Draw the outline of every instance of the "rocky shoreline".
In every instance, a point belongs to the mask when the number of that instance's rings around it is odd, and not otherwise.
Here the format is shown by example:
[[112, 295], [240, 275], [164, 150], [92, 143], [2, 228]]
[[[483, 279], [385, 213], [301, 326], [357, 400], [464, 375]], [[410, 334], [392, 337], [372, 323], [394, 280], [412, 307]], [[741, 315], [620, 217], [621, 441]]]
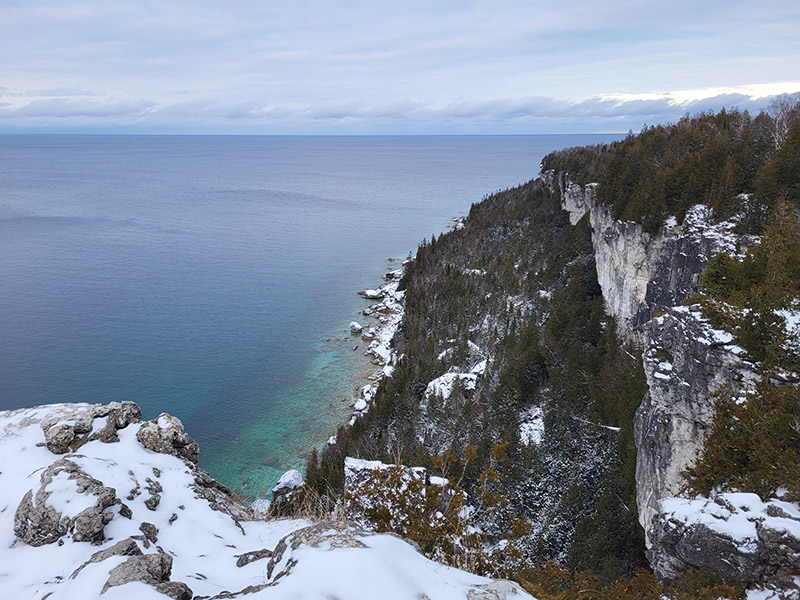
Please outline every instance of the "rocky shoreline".
[[[364, 324], [354, 321], [350, 322], [349, 327], [351, 338], [360, 337], [367, 345], [364, 355], [371, 358], [371, 363], [374, 368], [360, 374], [360, 379], [369, 381], [369, 383], [357, 386], [349, 402], [352, 410], [348, 425], [352, 425], [369, 411], [381, 380], [386, 377], [391, 377], [399, 357], [392, 347], [392, 342], [405, 314], [404, 291], [397, 290], [404, 273], [404, 268], [413, 258], [404, 260], [391, 258], [386, 261], [390, 268], [382, 277], [384, 283], [374, 289], [363, 289], [356, 293], [363, 298], [374, 302], [361, 311], [362, 316], [367, 317], [370, 321]], [[294, 489], [304, 484], [303, 474], [296, 469], [290, 469], [283, 474], [277, 485], [272, 488], [271, 493], [275, 497], [289, 493]], [[258, 497], [252, 505], [267, 508], [271, 500]], [[332, 445], [336, 443], [336, 434], [328, 437], [327, 444]], [[351, 350], [356, 351], [360, 349], [360, 344], [354, 344]]]
[[[379, 301], [362, 310], [362, 315], [375, 320], [374, 324], [365, 327], [354, 321], [350, 323], [351, 335], [359, 335], [368, 345], [364, 355], [372, 357], [371, 363], [377, 367], [375, 371], [366, 375], [370, 383], [360, 387], [354, 400], [353, 413], [349, 422], [351, 426], [359, 416], [366, 414], [376, 393], [379, 382], [385, 377], [391, 377], [395, 367], [398, 357], [392, 347], [392, 340], [402, 321], [405, 310], [404, 297], [406, 292], [398, 290], [399, 284], [404, 272], [405, 265], [413, 258], [402, 262], [399, 268], [390, 271], [383, 275], [384, 283], [376, 289], [365, 289], [357, 293], [365, 299]], [[389, 264], [396, 263], [398, 259], [390, 259]], [[331, 437], [329, 443], [336, 439]]]

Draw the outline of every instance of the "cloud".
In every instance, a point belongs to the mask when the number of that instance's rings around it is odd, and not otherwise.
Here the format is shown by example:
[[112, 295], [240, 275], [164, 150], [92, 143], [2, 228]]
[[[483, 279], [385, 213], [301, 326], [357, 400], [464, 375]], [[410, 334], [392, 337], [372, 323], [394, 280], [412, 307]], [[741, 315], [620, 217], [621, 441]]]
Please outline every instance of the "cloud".
[[502, 132], [525, 133], [623, 131], [639, 130], [643, 125], [678, 121], [684, 114], [719, 110], [723, 107], [757, 111], [766, 106], [772, 97], [754, 98], [744, 93], [724, 93], [684, 102], [676, 100], [680, 93], [641, 97], [596, 96], [576, 101], [542, 96], [478, 100], [458, 99], [443, 103], [402, 100], [373, 104], [352, 101], [321, 104], [294, 105], [241, 99], [236, 101], [185, 99], [163, 104], [147, 99], [130, 100], [107, 98], [100, 100], [90, 97], [38, 98], [33, 100], [13, 98], [19, 104], [0, 106], [0, 127], [7, 130], [17, 127], [133, 127], [141, 130], [180, 131], [201, 129], [237, 133], [377, 133], [389, 130], [399, 133], [479, 133]]
[[88, 101], [65, 98], [53, 98], [51, 99], [37, 99], [14, 109], [6, 109], [2, 112], [7, 116], [19, 117], [23, 119], [32, 118], [51, 120], [82, 118], [103, 119], [103, 120], [134, 116], [141, 118], [146, 117], [147, 113], [153, 110], [156, 105], [145, 100], [118, 100], [110, 99], [102, 101]]

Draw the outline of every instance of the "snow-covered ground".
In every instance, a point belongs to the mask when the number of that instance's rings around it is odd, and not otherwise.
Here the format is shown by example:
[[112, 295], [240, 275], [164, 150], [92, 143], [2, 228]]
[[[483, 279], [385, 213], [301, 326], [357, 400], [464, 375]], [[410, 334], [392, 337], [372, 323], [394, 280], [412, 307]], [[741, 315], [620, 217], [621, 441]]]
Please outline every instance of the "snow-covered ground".
[[[177, 420], [161, 417], [143, 428], [137, 417], [121, 419], [120, 411], [97, 415], [99, 405], [51, 405], [0, 413], [0, 596], [16, 600], [35, 599], [147, 599], [213, 597], [228, 592], [239, 598], [270, 599], [340, 598], [357, 599], [435, 599], [499, 598], [484, 587], [506, 585], [431, 562], [397, 537], [369, 534], [340, 523], [314, 523], [304, 520], [255, 520], [258, 515], [238, 503], [183, 454], [193, 443]], [[90, 532], [95, 543], [79, 540]], [[515, 598], [530, 597], [519, 591]]]

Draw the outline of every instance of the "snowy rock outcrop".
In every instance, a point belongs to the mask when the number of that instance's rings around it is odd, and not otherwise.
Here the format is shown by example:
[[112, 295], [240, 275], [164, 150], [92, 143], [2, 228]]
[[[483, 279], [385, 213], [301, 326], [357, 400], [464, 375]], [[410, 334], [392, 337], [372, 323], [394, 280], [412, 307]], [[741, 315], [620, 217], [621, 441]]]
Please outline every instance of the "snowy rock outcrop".
[[[0, 456], [6, 457], [0, 469], [0, 585], [4, 597], [17, 599], [82, 600], [101, 598], [108, 600], [149, 600], [205, 598], [285, 599], [293, 597], [371, 599], [377, 597], [400, 600], [484, 598], [483, 590], [498, 583], [429, 561], [404, 542], [392, 536], [375, 535], [339, 524], [314, 525], [305, 520], [257, 521], [255, 511], [240, 504], [227, 489], [192, 462], [198, 450], [178, 419], [166, 414], [141, 425], [139, 407], [132, 403], [114, 403], [106, 406], [82, 404], [56, 405], [0, 412]], [[287, 483], [297, 483], [294, 475], [287, 477]], [[530, 598], [521, 591], [515, 598]]]
[[104, 527], [115, 515], [107, 509], [121, 503], [114, 489], [106, 486], [100, 481], [90, 476], [73, 459], [61, 458], [45, 469], [40, 478], [41, 484], [37, 491], [28, 490], [18, 506], [14, 518], [14, 533], [24, 542], [35, 547], [61, 541], [61, 538], [69, 534], [73, 540], [101, 544], [104, 540]]
[[117, 430], [125, 428], [128, 424], [141, 422], [141, 411], [134, 402], [113, 402], [106, 405], [86, 405], [62, 404], [40, 423], [43, 431], [48, 449], [55, 454], [62, 454], [76, 450], [85, 443], [95, 440], [110, 442], [118, 441], [116, 434]]
[[161, 413], [158, 418], [144, 423], [139, 429], [137, 436], [138, 441], [146, 448], [156, 452], [168, 454], [185, 459], [194, 464], [198, 461], [199, 453], [199, 446], [184, 430], [183, 424], [176, 418], [166, 413]]
[[636, 479], [639, 520], [645, 530], [648, 546], [652, 543], [648, 532], [654, 517], [659, 513], [661, 500], [679, 494], [683, 483], [681, 474], [687, 466], [691, 465], [702, 448], [714, 415], [713, 394], [724, 388], [736, 396], [751, 390], [758, 379], [754, 365], [747, 360], [742, 349], [733, 343], [731, 333], [714, 329], [702, 316], [698, 307], [673, 307], [650, 322], [645, 330], [644, 366], [649, 390], [634, 417], [634, 430], [637, 449]]
[[656, 574], [663, 578], [673, 579], [688, 569], [708, 568], [723, 578], [746, 584], [755, 581], [766, 582], [784, 589], [800, 590], [796, 577], [800, 570], [800, 511], [795, 504], [774, 500], [764, 503], [755, 494], [739, 493], [724, 493], [713, 499], [700, 499], [667, 498], [662, 501], [661, 511], [650, 532], [650, 536], [654, 543], [648, 554]]

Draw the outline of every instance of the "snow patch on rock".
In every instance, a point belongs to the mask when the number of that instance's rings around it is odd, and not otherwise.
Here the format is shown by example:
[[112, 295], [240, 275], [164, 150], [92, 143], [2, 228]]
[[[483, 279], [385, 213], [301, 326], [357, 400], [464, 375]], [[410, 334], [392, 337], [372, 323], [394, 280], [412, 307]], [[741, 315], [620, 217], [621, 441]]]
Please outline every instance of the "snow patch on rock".
[[520, 424], [519, 433], [521, 442], [526, 445], [534, 444], [538, 445], [541, 441], [544, 433], [544, 415], [541, 407], [537, 406], [532, 406], [523, 412], [520, 416]]

